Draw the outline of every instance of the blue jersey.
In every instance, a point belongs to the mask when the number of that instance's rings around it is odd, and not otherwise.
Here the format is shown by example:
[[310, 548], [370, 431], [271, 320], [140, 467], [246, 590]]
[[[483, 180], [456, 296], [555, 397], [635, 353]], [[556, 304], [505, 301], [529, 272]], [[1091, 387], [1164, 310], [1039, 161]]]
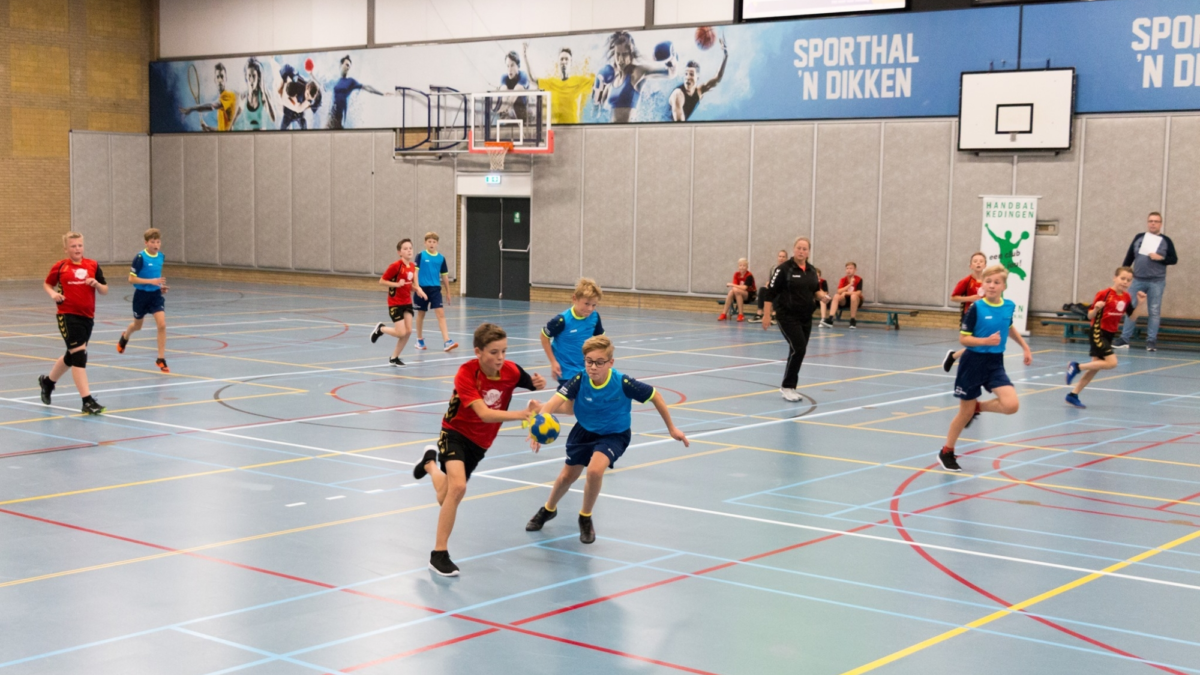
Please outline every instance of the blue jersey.
[[588, 317], [579, 318], [572, 307], [552, 319], [543, 330], [543, 334], [551, 340], [553, 354], [561, 366], [561, 381], [566, 381], [584, 372], [584, 362], [583, 345], [588, 338], [603, 334], [604, 330], [598, 312], [593, 311]]
[[[161, 251], [153, 255], [144, 250], [136, 255], [131, 264], [131, 275], [144, 279], [156, 279], [162, 277], [163, 263], [164, 257]], [[159, 286], [144, 284], [134, 284], [135, 290], [148, 291], [157, 291], [161, 290]]]
[[430, 286], [441, 286], [441, 275], [448, 275], [448, 267], [445, 257], [440, 253], [432, 254], [425, 250], [421, 250], [414, 260], [414, 264], [418, 269], [418, 285], [423, 287]]
[[602, 435], [625, 432], [631, 429], [631, 402], [635, 400], [643, 404], [655, 396], [655, 389], [613, 369], [604, 384], [597, 386], [585, 375], [578, 375], [558, 388], [557, 394], [567, 400], [574, 401], [574, 414], [580, 426], [592, 433]]
[[330, 115], [344, 124], [348, 110], [349, 96], [356, 90], [361, 89], [363, 85], [353, 78], [341, 77], [334, 85], [333, 90], [334, 100], [331, 108]]
[[1005, 299], [998, 305], [992, 305], [984, 297], [972, 304], [963, 318], [960, 330], [962, 334], [980, 338], [985, 338], [997, 333], [1001, 336], [1000, 343], [996, 345], [968, 347], [972, 351], [982, 353], [1001, 353], [1005, 351], [1010, 327], [1012, 324], [1016, 306], [1012, 300]]

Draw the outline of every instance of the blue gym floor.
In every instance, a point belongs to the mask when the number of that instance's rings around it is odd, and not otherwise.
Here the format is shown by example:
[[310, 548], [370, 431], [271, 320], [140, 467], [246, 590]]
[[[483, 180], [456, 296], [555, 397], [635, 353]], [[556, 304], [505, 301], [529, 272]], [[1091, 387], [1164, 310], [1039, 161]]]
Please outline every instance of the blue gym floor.
[[560, 306], [468, 300], [447, 311], [458, 352], [405, 350], [406, 370], [387, 366], [392, 338], [369, 344], [370, 327], [388, 317], [381, 293], [178, 281], [167, 298], [169, 376], [154, 368], [154, 330], [139, 332], [123, 356], [114, 345], [128, 318], [128, 291], [118, 286], [100, 301], [88, 368], [94, 394], [109, 413], [84, 418], [68, 375], [48, 409], [38, 401], [36, 380], [63, 351], [50, 304], [37, 283], [0, 283], [0, 668], [14, 674], [564, 673], [1154, 673], [1200, 673], [1200, 360], [1184, 352], [1130, 350], [1083, 394], [1087, 411], [1065, 406], [1062, 374], [1068, 358], [1086, 359], [1086, 347], [1035, 337], [1033, 367], [1010, 350], [1009, 371], [1023, 399], [1014, 417], [983, 416], [958, 445], [964, 474], [942, 472], [934, 457], [956, 404], [939, 361], [958, 336], [954, 330], [815, 330], [800, 380], [805, 402], [789, 405], [776, 392], [786, 348], [780, 333], [691, 313], [600, 308], [621, 370], [656, 385], [692, 446], [669, 441], [652, 406], [634, 408], [634, 444], [607, 478], [595, 514], [597, 543], [581, 545], [575, 520], [581, 495], [572, 492], [543, 532], [523, 531], [563, 463], [561, 442], [532, 455], [515, 425], [505, 428], [470, 483], [449, 548], [463, 576], [436, 578], [426, 567], [438, 512], [428, 481], [413, 482], [410, 465], [436, 436], [457, 366], [470, 355], [470, 333], [485, 319], [509, 330], [511, 360], [549, 376], [537, 333]]

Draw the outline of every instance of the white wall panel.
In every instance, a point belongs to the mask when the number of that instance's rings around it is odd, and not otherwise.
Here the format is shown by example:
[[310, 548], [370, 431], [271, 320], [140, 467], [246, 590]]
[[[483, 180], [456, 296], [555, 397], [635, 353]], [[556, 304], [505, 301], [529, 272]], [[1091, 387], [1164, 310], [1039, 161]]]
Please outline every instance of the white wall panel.
[[375, 42], [380, 44], [480, 38], [503, 36], [602, 30], [611, 28], [642, 26], [645, 22], [645, 0], [376, 0]]
[[716, 23], [732, 22], [733, 16], [734, 0], [654, 0], [654, 25], [659, 26], [678, 24]]
[[329, 48], [367, 44], [367, 0], [205, 0], [159, 0], [160, 53], [163, 58]]

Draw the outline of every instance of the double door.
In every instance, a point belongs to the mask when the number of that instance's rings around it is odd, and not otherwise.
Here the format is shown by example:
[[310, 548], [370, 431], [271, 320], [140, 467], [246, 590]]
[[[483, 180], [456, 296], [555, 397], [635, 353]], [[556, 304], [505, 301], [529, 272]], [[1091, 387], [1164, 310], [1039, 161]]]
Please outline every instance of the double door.
[[466, 256], [467, 260], [466, 293], [467, 297], [529, 301], [530, 273], [529, 257], [530, 245], [530, 198], [500, 198], [468, 197], [466, 201]]

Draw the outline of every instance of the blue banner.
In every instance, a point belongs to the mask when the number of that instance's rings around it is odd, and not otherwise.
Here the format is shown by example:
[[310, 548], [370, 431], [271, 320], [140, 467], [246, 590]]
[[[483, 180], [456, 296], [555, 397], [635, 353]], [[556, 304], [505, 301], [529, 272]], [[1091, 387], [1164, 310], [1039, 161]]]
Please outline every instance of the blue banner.
[[1021, 66], [1025, 68], [1042, 67], [1048, 59], [1052, 67], [1075, 67], [1077, 74], [1077, 113], [1200, 109], [1200, 74], [1196, 71], [1200, 58], [1200, 4], [1194, 0], [1112, 0], [1103, 2], [1025, 6]]
[[[714, 121], [951, 116], [957, 115], [960, 72], [1012, 66], [1017, 55], [1019, 16], [1017, 7], [824, 19], [462, 43], [186, 61], [167, 61], [150, 63], [151, 132], [393, 128], [402, 126], [398, 86], [426, 90], [435, 85], [465, 92], [540, 89], [551, 92], [554, 124], [596, 124], [633, 122]], [[425, 124], [409, 117], [407, 127]]]

